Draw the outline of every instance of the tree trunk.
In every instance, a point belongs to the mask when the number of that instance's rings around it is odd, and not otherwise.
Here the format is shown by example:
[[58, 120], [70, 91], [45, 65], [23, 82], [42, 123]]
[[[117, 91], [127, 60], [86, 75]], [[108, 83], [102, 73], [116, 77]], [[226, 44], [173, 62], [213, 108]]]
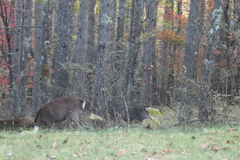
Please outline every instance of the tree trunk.
[[[199, 106], [198, 112], [199, 110], [198, 116], [200, 120], [207, 120], [212, 113], [213, 109], [212, 93], [211, 88], [211, 79], [213, 62], [214, 54], [217, 51], [221, 51], [221, 52], [221, 55], [216, 55], [216, 60], [220, 63], [218, 60], [223, 61], [221, 60], [223, 59], [218, 57], [221, 56], [228, 53], [226, 53], [228, 47], [226, 46], [227, 48], [223, 47], [222, 51], [221, 48], [216, 46], [222, 46], [226, 45], [227, 39], [227, 34], [226, 21], [227, 17], [225, 17], [227, 14], [227, 6], [229, 5], [228, 0], [224, 0], [224, 2], [221, 0], [215, 0], [214, 3], [214, 7], [211, 18], [212, 19], [211, 26], [209, 30], [209, 34], [206, 52], [206, 56], [204, 60], [204, 65], [201, 88], [201, 92]], [[215, 91], [218, 82], [218, 86], [220, 82], [220, 80], [219, 82], [220, 76], [220, 68], [219, 68], [214, 71], [215, 75], [213, 76], [215, 81], [213, 81], [213, 87]], [[223, 37], [221, 36], [226, 35]]]
[[182, 100], [179, 110], [178, 121], [181, 122], [186, 122], [190, 119], [192, 111], [192, 106], [196, 105], [198, 90], [197, 86], [195, 82], [196, 78], [197, 66], [198, 51], [202, 32], [202, 26], [204, 14], [205, 0], [191, 0], [190, 6], [190, 10], [188, 22], [187, 38], [186, 43], [186, 47], [184, 59], [184, 64], [183, 69], [184, 69], [182, 77], [181, 92], [181, 102]]
[[75, 93], [82, 97], [86, 97], [87, 93], [84, 82], [84, 76], [83, 78], [85, 67], [83, 64], [84, 64], [84, 60], [86, 56], [85, 54], [86, 50], [87, 40], [87, 32], [88, 24], [87, 26], [88, 14], [88, 6], [89, 8], [88, 0], [81, 0], [80, 5], [80, 9], [78, 17], [78, 23], [77, 38], [75, 46], [75, 55], [76, 57], [75, 62], [78, 67], [77, 66], [77, 70], [74, 75], [73, 89], [74, 93]]
[[[40, 96], [42, 94], [40, 88], [40, 74], [41, 58], [40, 54], [41, 52], [41, 48], [42, 32], [42, 28], [35, 28], [34, 31], [34, 69], [34, 74], [33, 81], [34, 87], [33, 85], [32, 102], [32, 115], [35, 115], [37, 111], [37, 108], [41, 107], [39, 106]], [[35, 4], [35, 12], [34, 16], [35, 25], [41, 25], [42, 23], [42, 5], [40, 2], [36, 1]]]
[[13, 61], [13, 76], [12, 95], [12, 99], [11, 104], [12, 110], [11, 108], [12, 114], [11, 112], [11, 117], [14, 118], [16, 117], [18, 112], [19, 112], [18, 101], [19, 103], [19, 84], [20, 76], [19, 78], [20, 72], [20, 60], [22, 49], [22, 27], [20, 27], [24, 24], [22, 24], [23, 10], [23, 0], [19, 0], [16, 4], [16, 26], [14, 38], [14, 53], [12, 57]]
[[51, 0], [47, 0], [42, 6], [38, 1], [35, 7], [40, 7], [39, 10], [40, 11], [36, 10], [37, 11], [41, 13], [35, 13], [35, 16], [38, 16], [38, 22], [36, 19], [35, 22], [38, 25], [42, 25], [42, 28], [38, 29], [36, 27], [36, 29], [35, 33], [40, 35], [34, 37], [39, 37], [39, 39], [35, 39], [35, 46], [34, 57], [35, 62], [34, 71], [34, 77], [33, 81], [34, 85], [33, 91], [32, 106], [32, 115], [35, 115], [40, 107], [41, 107], [48, 102], [50, 90], [50, 56], [52, 37], [52, 28], [53, 4]]
[[124, 49], [122, 45], [123, 41], [125, 20], [126, 4], [126, 0], [121, 0], [119, 3], [117, 27], [116, 44], [116, 51], [113, 55], [112, 57], [114, 65], [113, 70], [113, 81], [112, 96], [111, 100], [114, 105], [116, 99], [118, 99], [118, 97], [121, 97], [121, 91], [120, 93], [121, 88], [120, 83], [121, 82], [120, 79], [123, 72], [123, 60], [124, 54], [123, 49]]
[[114, 8], [114, 4], [112, 0], [101, 0], [100, 3], [99, 27], [98, 34], [99, 35], [98, 40], [98, 47], [97, 62], [96, 71], [95, 92], [95, 106], [97, 110], [97, 114], [103, 117], [105, 123], [107, 124], [108, 122], [108, 91], [109, 87], [108, 86], [108, 80], [110, 63], [109, 60], [113, 45], [112, 43], [113, 37], [113, 31], [114, 25], [113, 21], [114, 17], [113, 18]]
[[[168, 90], [167, 85], [168, 87], [168, 81], [167, 83], [168, 77], [165, 75], [168, 75], [169, 71], [168, 60], [168, 55], [170, 54], [172, 46], [172, 44], [167, 41], [163, 41], [162, 44], [162, 57], [161, 64], [162, 62], [161, 77], [161, 85], [160, 96], [160, 100], [162, 103], [166, 103], [168, 93], [167, 95]], [[165, 3], [165, 8], [163, 17], [164, 21], [163, 20], [164, 26], [163, 24], [164, 31], [171, 30], [173, 25], [173, 22], [171, 17], [173, 12], [174, 3], [173, 0], [166, 0]]]
[[30, 52], [31, 50], [31, 28], [28, 26], [31, 26], [32, 15], [31, 11], [32, 5], [32, 1], [30, 0], [24, 0], [24, 6], [23, 25], [23, 38], [22, 43], [23, 41], [22, 48], [22, 49], [20, 61], [20, 77], [21, 75], [20, 82], [19, 94], [18, 109], [18, 113], [19, 115], [23, 113], [24, 110], [22, 109], [27, 109], [27, 100], [28, 82], [28, 74], [30, 70], [29, 67], [29, 62], [31, 54]]
[[69, 75], [68, 71], [64, 68], [64, 64], [68, 62], [70, 58], [72, 43], [72, 35], [73, 13], [73, 0], [67, 0], [69, 1], [63, 0], [59, 0], [58, 3], [58, 11], [57, 16], [58, 14], [57, 29], [57, 39], [55, 52], [54, 67], [54, 80], [53, 93], [52, 98], [55, 99], [62, 96], [66, 95], [68, 93], [69, 81]]
[[142, 87], [140, 95], [140, 102], [146, 104], [149, 102], [150, 94], [149, 96], [150, 90], [150, 81], [151, 71], [153, 67], [157, 67], [152, 65], [152, 61], [151, 57], [154, 53], [155, 55], [155, 39], [153, 35], [154, 30], [156, 25], [157, 5], [157, 1], [155, 0], [148, 0], [145, 5], [146, 5], [146, 14], [147, 20], [146, 18], [147, 25], [145, 31], [148, 36], [146, 41], [144, 43], [144, 48], [143, 61], [142, 59], [143, 64], [143, 68]]
[[89, 2], [88, 20], [87, 37], [87, 41], [86, 60], [87, 69], [86, 76], [86, 82], [85, 80], [86, 85], [87, 95], [88, 99], [92, 102], [94, 98], [93, 88], [94, 82], [93, 76], [94, 74], [94, 67], [96, 63], [96, 56], [97, 50], [96, 52], [95, 37], [95, 12], [96, 0], [92, 0], [90, 1]]
[[138, 58], [138, 54], [140, 50], [140, 43], [141, 45], [140, 39], [142, 27], [142, 20], [141, 20], [143, 13], [143, 3], [144, 1], [133, 0], [132, 3], [131, 24], [129, 40], [129, 49], [127, 66], [126, 81], [126, 92], [127, 100], [130, 102], [132, 102], [134, 98], [134, 89], [136, 78], [136, 73]]

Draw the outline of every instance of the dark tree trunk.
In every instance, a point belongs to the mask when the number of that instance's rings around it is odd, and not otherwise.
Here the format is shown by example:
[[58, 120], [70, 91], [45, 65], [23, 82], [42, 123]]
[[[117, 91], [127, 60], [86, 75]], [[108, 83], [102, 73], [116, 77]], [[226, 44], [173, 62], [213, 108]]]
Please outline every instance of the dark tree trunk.
[[110, 55], [110, 54], [112, 50], [113, 44], [112, 45], [114, 24], [113, 22], [114, 5], [113, 0], [101, 0], [100, 3], [99, 27], [98, 32], [98, 42], [97, 61], [96, 70], [95, 91], [95, 106], [97, 110], [97, 114], [101, 116], [104, 120], [107, 125], [108, 121], [108, 100], [109, 102], [108, 95], [108, 88], [109, 90], [108, 82], [110, 62], [109, 63]]
[[[213, 110], [212, 92], [211, 89], [211, 76], [212, 72], [213, 60], [214, 52], [220, 48], [216, 48], [216, 46], [221, 46], [221, 44], [217, 44], [219, 41], [223, 33], [226, 33], [225, 29], [226, 23], [225, 24], [226, 15], [227, 9], [226, 11], [226, 6], [228, 6], [228, 0], [223, 1], [221, 0], [215, 0], [214, 5], [214, 6], [211, 18], [212, 19], [211, 26], [209, 30], [208, 44], [206, 50], [206, 56], [204, 60], [204, 67], [202, 77], [201, 92], [199, 106], [199, 115], [198, 115], [200, 120], [207, 120]], [[214, 83], [220, 82], [218, 80], [212, 84], [214, 84], [215, 87], [216, 86]], [[218, 26], [222, 26], [224, 28], [222, 28]], [[224, 43], [226, 41], [222, 39]]]
[[143, 68], [142, 87], [140, 95], [140, 101], [141, 103], [145, 103], [147, 104], [150, 98], [150, 80], [151, 72], [153, 67], [157, 67], [152, 65], [152, 55], [155, 54], [155, 44], [156, 40], [155, 39], [152, 35], [154, 31], [156, 24], [157, 6], [157, 1], [155, 0], [148, 0], [145, 5], [146, 5], [146, 12], [147, 20], [146, 18], [147, 25], [145, 29], [146, 34], [149, 35], [144, 43], [144, 48], [143, 61], [142, 59], [143, 64]]
[[121, 86], [120, 87], [121, 82], [121, 78], [123, 71], [123, 65], [124, 49], [122, 44], [123, 42], [125, 20], [126, 4], [126, 0], [121, 0], [119, 3], [118, 15], [117, 22], [117, 26], [116, 45], [116, 51], [113, 55], [112, 57], [114, 65], [113, 70], [113, 81], [112, 96], [111, 100], [113, 104], [115, 101], [115, 100], [122, 96]]
[[23, 29], [22, 50], [20, 60], [20, 77], [21, 75], [20, 82], [19, 94], [18, 109], [18, 113], [19, 115], [23, 113], [24, 110], [22, 109], [28, 109], [27, 100], [28, 82], [28, 74], [30, 70], [29, 67], [29, 62], [31, 54], [31, 28], [28, 26], [31, 26], [32, 14], [31, 10], [32, 6], [32, 1], [30, 0], [24, 0], [24, 5], [23, 24]]
[[78, 67], [77, 66], [77, 70], [74, 75], [73, 88], [74, 93], [82, 97], [86, 97], [87, 93], [87, 91], [85, 87], [84, 80], [85, 78], [83, 77], [85, 68], [84, 61], [86, 54], [85, 56], [87, 41], [87, 32], [88, 24], [87, 26], [88, 14], [88, 10], [89, 4], [88, 0], [81, 0], [80, 5], [80, 9], [78, 17], [78, 21], [77, 38], [75, 46], [75, 58], [76, 56], [75, 62]]
[[141, 45], [140, 38], [142, 30], [142, 18], [141, 20], [143, 13], [143, 3], [144, 1], [133, 0], [132, 3], [131, 23], [130, 33], [129, 40], [129, 49], [127, 66], [126, 79], [126, 92], [127, 100], [130, 102], [132, 102], [134, 98], [134, 89], [136, 78], [136, 72], [138, 60], [138, 54], [140, 50], [140, 43]]
[[59, 0], [58, 3], [58, 11], [57, 16], [58, 14], [57, 29], [57, 39], [56, 46], [54, 64], [54, 80], [53, 93], [52, 98], [55, 99], [64, 95], [68, 93], [69, 81], [69, 72], [62, 66], [69, 61], [71, 53], [72, 41], [72, 35], [73, 13], [73, 0], [67, 0], [69, 1], [63, 0]]
[[87, 38], [86, 62], [87, 67], [86, 78], [86, 90], [88, 91], [87, 94], [88, 99], [92, 102], [94, 98], [93, 88], [94, 82], [93, 76], [94, 74], [94, 67], [96, 63], [96, 56], [97, 50], [96, 52], [95, 37], [95, 12], [96, 0], [92, 0], [90, 1], [89, 2], [88, 21], [87, 36], [88, 40]]
[[22, 49], [22, 33], [23, 31], [21, 26], [24, 24], [22, 24], [23, 12], [23, 0], [19, 0], [16, 4], [16, 26], [14, 37], [14, 54], [12, 55], [13, 63], [13, 78], [12, 91], [12, 95], [11, 108], [12, 106], [11, 112], [12, 110], [11, 117], [14, 118], [15, 118], [20, 109], [18, 106], [19, 98], [19, 87], [20, 87], [19, 83], [18, 83], [20, 79], [19, 74], [20, 76], [20, 60]]
[[190, 6], [190, 10], [188, 22], [187, 38], [186, 43], [186, 47], [184, 59], [183, 73], [182, 77], [181, 92], [181, 102], [182, 100], [179, 110], [178, 121], [181, 122], [186, 122], [190, 119], [192, 111], [192, 106], [194, 106], [197, 99], [198, 90], [195, 82], [196, 78], [197, 66], [198, 50], [199, 48], [200, 40], [202, 33], [202, 26], [204, 14], [205, 0], [191, 0]]
[[[33, 81], [34, 87], [33, 85], [32, 102], [32, 115], [35, 115], [37, 111], [37, 109], [43, 104], [40, 104], [40, 97], [42, 93], [41, 93], [42, 91], [40, 89], [40, 74], [41, 74], [40, 70], [40, 66], [42, 62], [40, 52], [41, 54], [41, 45], [39, 45], [42, 41], [42, 28], [35, 28], [34, 31], [34, 54], [34, 74]], [[42, 9], [43, 5], [39, 2], [36, 1], [35, 4], [35, 12], [34, 17], [35, 25], [41, 25], [42, 23]]]

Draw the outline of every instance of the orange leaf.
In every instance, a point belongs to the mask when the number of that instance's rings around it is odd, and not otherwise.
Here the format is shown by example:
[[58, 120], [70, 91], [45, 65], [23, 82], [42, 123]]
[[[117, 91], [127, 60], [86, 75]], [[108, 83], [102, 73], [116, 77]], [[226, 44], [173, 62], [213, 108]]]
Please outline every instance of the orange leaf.
[[155, 150], [152, 154], [152, 155], [156, 155], [157, 153]]
[[49, 147], [54, 148], [55, 148], [57, 144], [57, 142], [55, 142]]

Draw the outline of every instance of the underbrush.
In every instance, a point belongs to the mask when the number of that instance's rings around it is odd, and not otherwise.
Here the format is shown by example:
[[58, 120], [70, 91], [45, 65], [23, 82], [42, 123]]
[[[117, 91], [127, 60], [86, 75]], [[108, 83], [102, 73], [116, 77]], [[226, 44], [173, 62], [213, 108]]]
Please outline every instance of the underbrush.
[[62, 159], [60, 160], [71, 159], [104, 160], [117, 159], [155, 160], [164, 159], [168, 160], [177, 159], [194, 159], [203, 160], [207, 159], [234, 160], [240, 158], [240, 141], [239, 143], [240, 132], [239, 127], [232, 128], [228, 126], [214, 126], [216, 127], [200, 128], [187, 128], [183, 129], [179, 127], [165, 130], [149, 130], [138, 127], [133, 128], [129, 127], [119, 129], [91, 130], [42, 130], [35, 134], [30, 131], [16, 132], [4, 131], [0, 132], [0, 145], [1, 143], [0, 156], [0, 160], [11, 159], [25, 160], [28, 159], [40, 160], [45, 159]]

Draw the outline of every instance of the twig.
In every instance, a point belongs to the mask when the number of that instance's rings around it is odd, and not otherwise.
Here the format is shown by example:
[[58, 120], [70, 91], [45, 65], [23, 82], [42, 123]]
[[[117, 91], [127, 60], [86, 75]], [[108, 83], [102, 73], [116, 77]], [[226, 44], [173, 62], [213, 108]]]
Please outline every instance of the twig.
[[5, 27], [0, 27], [0, 29], [5, 29], [18, 28], [22, 27], [29, 28], [41, 28], [43, 27], [39, 25], [27, 26], [23, 25], [19, 25], [19, 26]]

